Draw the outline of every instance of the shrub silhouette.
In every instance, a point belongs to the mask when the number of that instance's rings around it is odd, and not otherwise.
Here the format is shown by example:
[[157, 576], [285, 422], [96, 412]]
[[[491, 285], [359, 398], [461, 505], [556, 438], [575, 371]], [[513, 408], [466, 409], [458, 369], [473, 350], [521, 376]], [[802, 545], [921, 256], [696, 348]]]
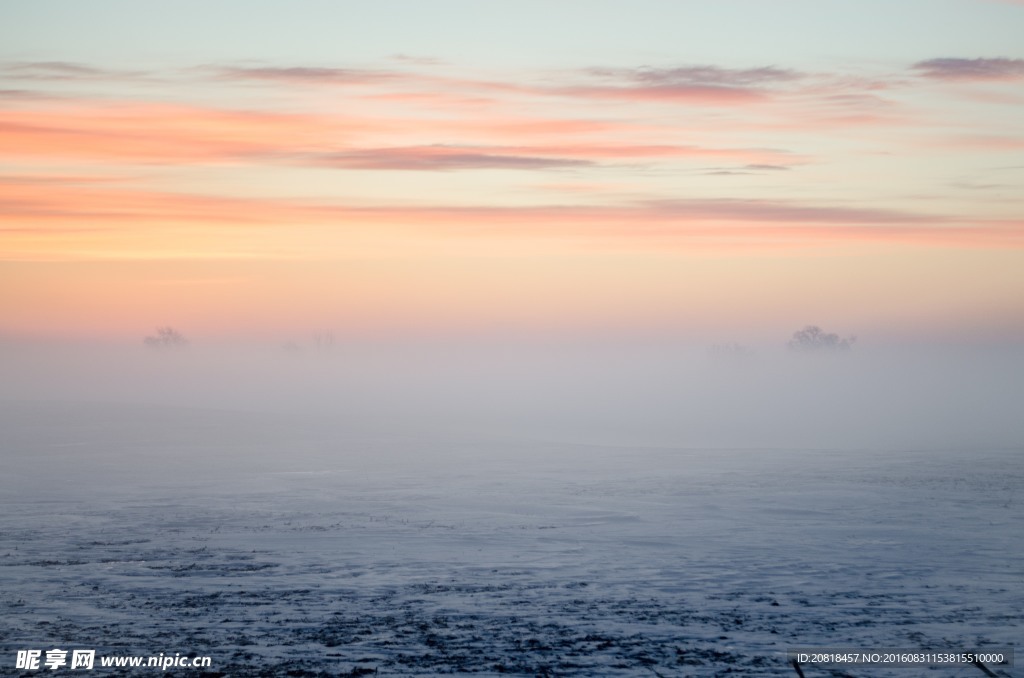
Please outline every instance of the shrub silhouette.
[[143, 339], [146, 346], [159, 349], [170, 348], [181, 348], [187, 346], [189, 342], [180, 332], [170, 326], [157, 328], [155, 336], [148, 336]]
[[795, 332], [788, 343], [788, 347], [792, 350], [803, 352], [838, 351], [849, 351], [856, 340], [855, 337], [840, 338], [836, 333], [827, 333], [817, 326], [810, 325], [799, 331]]

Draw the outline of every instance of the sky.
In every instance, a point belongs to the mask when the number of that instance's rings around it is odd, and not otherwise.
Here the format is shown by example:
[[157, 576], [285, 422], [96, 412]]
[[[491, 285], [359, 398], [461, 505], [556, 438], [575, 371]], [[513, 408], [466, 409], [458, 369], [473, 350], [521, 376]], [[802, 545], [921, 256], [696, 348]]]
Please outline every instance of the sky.
[[360, 338], [521, 336], [783, 343], [793, 331], [811, 323], [863, 341], [1024, 341], [1024, 2], [1008, 0], [819, 0], [419, 2], [103, 1], [10, 0], [0, 6], [0, 339], [134, 341], [166, 324], [199, 341], [308, 342], [315, 331]]

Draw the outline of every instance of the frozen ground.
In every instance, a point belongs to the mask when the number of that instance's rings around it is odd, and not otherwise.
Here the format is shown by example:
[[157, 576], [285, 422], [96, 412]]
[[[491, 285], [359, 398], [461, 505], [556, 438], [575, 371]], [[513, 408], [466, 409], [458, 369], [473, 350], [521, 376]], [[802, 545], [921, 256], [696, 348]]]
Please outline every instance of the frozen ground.
[[[13, 676], [16, 649], [95, 648], [98, 654], [209, 654], [216, 675], [426, 675], [465, 671], [488, 675], [797, 675], [786, 664], [785, 649], [796, 646], [929, 648], [1014, 646], [1024, 637], [1024, 452], [1018, 448], [892, 451], [751, 449], [737, 450], [606, 447], [506, 438], [359, 432], [339, 424], [204, 410], [9, 403], [0, 408], [3, 471], [0, 483], [0, 672]], [[807, 676], [983, 676], [975, 666], [926, 670], [804, 667]], [[1020, 669], [994, 667], [1003, 676]]]

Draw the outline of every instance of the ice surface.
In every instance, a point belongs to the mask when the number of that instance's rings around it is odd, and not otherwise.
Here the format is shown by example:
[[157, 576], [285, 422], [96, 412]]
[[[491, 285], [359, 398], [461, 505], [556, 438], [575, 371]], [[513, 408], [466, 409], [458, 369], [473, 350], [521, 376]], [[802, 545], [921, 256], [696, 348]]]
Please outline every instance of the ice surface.
[[[980, 446], [913, 449], [714, 448], [581, 443], [554, 436], [444, 433], [426, 428], [373, 426], [320, 414], [235, 412], [215, 408], [8, 401], [0, 409], [3, 469], [0, 483], [0, 673], [12, 674], [16, 649], [87, 648], [102, 654], [194, 653], [213, 657], [213, 670], [224, 675], [428, 675], [467, 670], [483, 675], [796, 675], [785, 663], [785, 649], [798, 646], [935, 648], [1009, 646], [1019, 643], [1024, 622], [1024, 459], [1021, 448]], [[807, 675], [909, 676], [916, 670], [854, 667], [843, 673], [805, 666]], [[973, 667], [927, 670], [935, 676], [982, 675]]]

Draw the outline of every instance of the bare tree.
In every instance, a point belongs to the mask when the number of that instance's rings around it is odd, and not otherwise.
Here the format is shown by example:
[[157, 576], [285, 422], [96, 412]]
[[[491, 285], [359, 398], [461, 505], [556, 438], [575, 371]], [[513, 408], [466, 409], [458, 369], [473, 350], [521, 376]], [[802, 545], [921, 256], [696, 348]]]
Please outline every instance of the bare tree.
[[148, 336], [144, 338], [145, 345], [151, 348], [161, 349], [174, 348], [182, 348], [188, 345], [188, 340], [179, 332], [171, 327], [167, 326], [157, 328], [155, 336]]
[[802, 330], [795, 332], [787, 346], [792, 350], [803, 352], [838, 351], [849, 351], [857, 337], [840, 338], [836, 333], [827, 333], [817, 326], [809, 325]]

